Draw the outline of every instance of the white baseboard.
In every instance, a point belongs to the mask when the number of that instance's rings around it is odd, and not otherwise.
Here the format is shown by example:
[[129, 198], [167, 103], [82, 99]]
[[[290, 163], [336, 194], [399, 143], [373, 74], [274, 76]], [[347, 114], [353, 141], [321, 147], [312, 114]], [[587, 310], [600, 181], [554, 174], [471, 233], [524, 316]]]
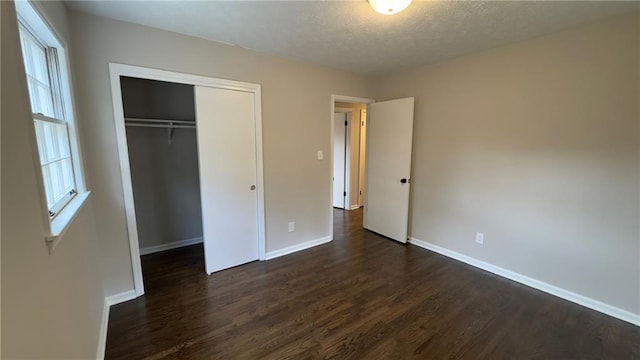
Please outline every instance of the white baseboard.
[[105, 298], [106, 302], [108, 306], [112, 306], [123, 302], [135, 299], [137, 297], [136, 294], [135, 290], [130, 290], [124, 292], [112, 295]]
[[158, 252], [177, 248], [196, 244], [204, 242], [202, 236], [194, 238], [176, 241], [159, 245], [140, 248], [140, 255], [145, 255]]
[[329, 236], [317, 239], [298, 244], [278, 250], [272, 251], [266, 253], [265, 260], [269, 260], [272, 259], [289, 254], [323, 244], [329, 242], [333, 240], [333, 236]]
[[482, 261], [456, 252], [412, 237], [409, 240], [410, 243], [425, 249], [430, 250], [448, 257], [503, 277], [575, 303], [630, 323], [640, 327], [640, 315], [616, 307], [599, 301], [541, 281], [526, 276]]
[[103, 309], [100, 327], [99, 332], [98, 344], [96, 358], [98, 360], [103, 360], [105, 355], [107, 335], [109, 317], [110, 307], [117, 304], [137, 298], [135, 290], [130, 290], [121, 293], [115, 294], [111, 296], [105, 297], [103, 305]]
[[105, 297], [103, 304], [103, 309], [100, 328], [99, 331], [98, 345], [96, 357], [97, 360], [103, 360], [105, 355], [107, 335], [108, 324], [110, 307]]
[[352, 205], [350, 206], [350, 210], [355, 210], [360, 208], [360, 206], [356, 204], [357, 205]]

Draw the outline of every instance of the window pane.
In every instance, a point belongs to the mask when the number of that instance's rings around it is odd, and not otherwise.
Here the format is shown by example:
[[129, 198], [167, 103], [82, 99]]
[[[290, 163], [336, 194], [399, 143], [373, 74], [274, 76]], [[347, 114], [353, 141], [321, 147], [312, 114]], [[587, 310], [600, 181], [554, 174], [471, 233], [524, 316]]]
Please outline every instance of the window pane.
[[53, 101], [51, 89], [46, 85], [41, 83], [33, 77], [27, 76], [28, 81], [30, 98], [32, 106], [32, 113], [41, 113], [49, 117], [55, 118], [55, 114], [53, 105]]
[[20, 29], [21, 46], [22, 50], [23, 57], [25, 65], [25, 72], [29, 75], [34, 73], [34, 68], [31, 54], [30, 39], [31, 38], [27, 37], [22, 29]]
[[40, 110], [36, 111], [43, 114], [47, 116], [55, 118], [51, 89], [47, 86], [37, 82], [38, 99], [39, 103], [38, 106]]
[[48, 163], [57, 159], [58, 158], [57, 147], [55, 143], [56, 134], [55, 129], [55, 124], [46, 122], [44, 124], [44, 138], [45, 142], [43, 147], [43, 151], [45, 155], [45, 162]]
[[51, 175], [51, 187], [52, 195], [54, 203], [60, 200], [64, 195], [63, 190], [63, 186], [61, 180], [61, 178], [59, 162], [54, 162], [44, 166], [49, 168], [49, 171]]
[[45, 153], [43, 150], [43, 146], [39, 145], [43, 143], [44, 143], [44, 126], [46, 123], [42, 122], [44, 121], [34, 120], [36, 135], [36, 141], [37, 139], [39, 157], [41, 164], [46, 161], [45, 160]]
[[68, 133], [68, 129], [66, 125], [56, 124], [56, 128], [57, 134], [56, 136], [58, 145], [58, 153], [61, 158], [66, 158], [71, 156], [70, 150]]
[[70, 158], [66, 158], [61, 161], [62, 174], [64, 191], [66, 193], [68, 193], [75, 188], [75, 183], [73, 175], [72, 163]]
[[44, 48], [34, 42], [32, 42], [31, 46], [33, 63], [34, 67], [34, 71], [31, 75], [41, 82], [47, 84], [50, 82], [49, 77], [46, 57], [46, 53]]
[[50, 210], [55, 203], [54, 198], [54, 194], [52, 190], [52, 186], [50, 169], [47, 165], [42, 167], [43, 180], [45, 188], [45, 192], [47, 201], [47, 205]]

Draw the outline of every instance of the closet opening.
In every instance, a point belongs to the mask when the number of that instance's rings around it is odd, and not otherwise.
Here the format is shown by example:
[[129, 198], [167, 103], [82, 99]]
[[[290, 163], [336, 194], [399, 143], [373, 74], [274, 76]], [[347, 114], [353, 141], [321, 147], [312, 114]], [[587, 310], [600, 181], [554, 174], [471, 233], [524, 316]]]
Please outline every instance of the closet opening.
[[141, 257], [142, 272], [145, 283], [158, 277], [158, 273], [166, 272], [169, 277], [171, 273], [200, 272], [204, 267], [203, 230], [194, 90], [193, 85], [121, 76], [120, 81], [130, 169], [136, 220], [139, 252]]

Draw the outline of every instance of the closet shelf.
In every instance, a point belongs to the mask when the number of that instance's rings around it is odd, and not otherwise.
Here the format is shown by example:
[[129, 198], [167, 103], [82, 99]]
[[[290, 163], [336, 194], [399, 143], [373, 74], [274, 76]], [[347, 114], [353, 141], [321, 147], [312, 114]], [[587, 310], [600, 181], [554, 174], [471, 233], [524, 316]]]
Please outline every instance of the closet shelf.
[[195, 121], [174, 120], [158, 119], [136, 118], [130, 118], [126, 117], [125, 120], [125, 125], [129, 126], [148, 127], [161, 127], [186, 128], [196, 128]]
[[168, 131], [168, 143], [171, 144], [174, 129], [196, 129], [195, 121], [174, 120], [160, 119], [134, 118], [125, 117], [125, 125], [129, 127], [138, 127], [161, 128], [166, 128]]

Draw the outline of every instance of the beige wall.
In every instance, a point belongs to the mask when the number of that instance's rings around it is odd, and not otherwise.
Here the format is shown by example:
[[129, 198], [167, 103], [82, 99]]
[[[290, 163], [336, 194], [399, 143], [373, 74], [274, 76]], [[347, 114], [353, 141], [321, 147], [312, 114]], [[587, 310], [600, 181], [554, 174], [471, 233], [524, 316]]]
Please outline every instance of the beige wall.
[[[519, 273], [640, 315], [639, 202], [639, 29], [637, 16], [626, 16], [433, 65], [372, 78], [374, 96], [379, 100], [412, 96], [416, 97], [412, 197], [412, 224], [410, 231], [413, 237]], [[483, 247], [473, 241], [476, 230], [486, 235]]]
[[360, 146], [360, 132], [361, 110], [366, 110], [366, 104], [357, 104], [353, 103], [335, 102], [335, 108], [348, 108], [352, 110], [351, 114], [350, 133], [350, 175], [349, 194], [350, 206], [358, 206], [359, 178]]
[[[328, 154], [330, 143], [330, 104], [331, 94], [367, 96], [364, 77], [274, 57], [235, 47], [211, 42], [183, 35], [79, 13], [70, 12], [79, 116], [86, 121], [83, 134], [90, 140], [85, 147], [88, 167], [96, 208], [96, 217], [106, 284], [106, 293], [109, 295], [133, 289], [133, 284], [124, 208], [122, 186], [118, 161], [109, 81], [108, 62], [115, 62], [214, 77], [262, 84], [262, 97], [267, 251], [273, 251], [304, 242], [329, 236], [330, 180], [330, 160], [316, 161], [316, 151], [323, 150]], [[288, 221], [296, 221], [296, 232], [288, 232]]]
[[[2, 293], [2, 359], [82, 359], [95, 358], [104, 299], [100, 276], [95, 265], [97, 259], [95, 244], [96, 236], [91, 197], [79, 213], [53, 254], [49, 255], [44, 239], [45, 231], [42, 215], [31, 138], [33, 129], [26, 82], [19, 44], [15, 10], [12, 2], [2, 1], [1, 40], [2, 114], [2, 187], [1, 191], [3, 220], [1, 231], [2, 241], [1, 279]], [[62, 37], [67, 34], [65, 12], [61, 4], [50, 3], [43, 7], [51, 23]]]

